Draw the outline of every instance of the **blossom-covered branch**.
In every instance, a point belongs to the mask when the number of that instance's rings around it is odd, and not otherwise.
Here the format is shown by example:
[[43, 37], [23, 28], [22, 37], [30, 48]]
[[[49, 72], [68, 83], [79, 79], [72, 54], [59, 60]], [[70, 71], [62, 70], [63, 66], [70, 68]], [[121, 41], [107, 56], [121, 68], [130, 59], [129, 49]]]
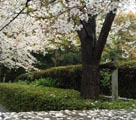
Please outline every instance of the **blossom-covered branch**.
[[0, 31], [1, 31], [8, 26], [21, 14], [28, 6], [28, 3], [32, 0], [27, 0], [25, 4], [25, 7], [24, 7], [18, 12], [16, 16], [11, 19], [8, 23], [1, 28], [0, 27]]

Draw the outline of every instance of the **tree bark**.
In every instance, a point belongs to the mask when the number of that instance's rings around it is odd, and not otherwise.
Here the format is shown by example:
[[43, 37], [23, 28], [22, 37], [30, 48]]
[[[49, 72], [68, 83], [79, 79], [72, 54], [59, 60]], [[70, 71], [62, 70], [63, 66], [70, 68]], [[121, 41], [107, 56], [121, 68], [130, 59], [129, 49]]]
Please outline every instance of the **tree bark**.
[[[107, 13], [106, 17], [101, 30], [97, 43], [96, 47], [97, 45], [97, 50], [96, 55], [97, 53], [97, 59], [101, 60], [101, 56], [104, 49], [105, 45], [107, 41], [108, 36], [111, 29], [112, 24], [116, 15], [116, 14], [111, 11], [112, 12]], [[116, 11], [116, 10], [117, 9], [113, 10]], [[98, 62], [100, 62], [99, 60]]]
[[80, 21], [83, 26], [83, 27], [79, 32], [78, 30], [78, 35], [80, 39], [81, 43], [82, 61], [82, 65], [83, 69], [81, 85], [81, 96], [84, 98], [90, 99], [89, 98], [93, 99], [97, 99], [99, 96], [99, 78], [100, 74], [99, 67], [102, 53], [107, 40], [108, 35], [115, 16], [116, 15], [112, 13], [114, 12], [109, 12], [106, 17], [100, 34], [98, 40], [96, 40], [96, 16], [90, 16], [88, 22], [82, 21]]
[[99, 85], [99, 75], [100, 77], [99, 67], [96, 65], [87, 65], [85, 66], [84, 64], [83, 69], [82, 77], [81, 86], [81, 96], [86, 99], [86, 98], [89, 99], [98, 99], [99, 97], [99, 88], [100, 90]]
[[82, 21], [81, 22], [83, 26], [83, 30], [82, 28], [80, 32], [79, 30], [78, 33], [81, 43], [82, 59], [82, 65], [83, 69], [81, 85], [81, 96], [84, 98], [90, 98], [97, 99], [99, 95], [99, 65], [96, 59], [96, 53], [95, 55], [96, 47], [96, 23], [95, 16], [90, 18], [88, 22], [89, 23]]

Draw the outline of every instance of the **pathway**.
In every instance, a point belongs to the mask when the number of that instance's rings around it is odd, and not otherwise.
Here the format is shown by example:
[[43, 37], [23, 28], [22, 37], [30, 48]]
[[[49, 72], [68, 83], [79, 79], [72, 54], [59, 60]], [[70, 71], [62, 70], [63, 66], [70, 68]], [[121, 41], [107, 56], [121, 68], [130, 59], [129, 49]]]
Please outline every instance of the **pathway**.
[[42, 112], [18, 112], [20, 113], [12, 112], [1, 112], [0, 115], [0, 120], [136, 120], [136, 109], [132, 110], [101, 110], [95, 109], [97, 110], [91, 110], [75, 111], [77, 110], [69, 111], [70, 110], [58, 111]]

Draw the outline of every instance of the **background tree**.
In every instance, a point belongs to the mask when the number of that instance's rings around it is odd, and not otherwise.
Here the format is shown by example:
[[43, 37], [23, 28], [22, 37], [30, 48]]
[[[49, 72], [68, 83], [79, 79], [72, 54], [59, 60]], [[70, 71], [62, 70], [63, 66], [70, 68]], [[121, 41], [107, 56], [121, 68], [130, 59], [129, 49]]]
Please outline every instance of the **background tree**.
[[121, 13], [118, 14], [115, 19], [114, 22], [111, 33], [110, 34], [108, 38], [108, 43], [105, 48], [103, 56], [103, 60], [106, 61], [106, 60], [111, 61], [111, 60], [113, 57], [117, 59], [117, 60], [124, 59], [131, 59], [136, 57], [136, 35], [135, 31], [136, 27], [136, 14], [134, 12], [130, 11], [129, 12]]
[[37, 65], [36, 64], [37, 68], [44, 69], [46, 69], [50, 67], [62, 66], [78, 64], [81, 64], [81, 60], [80, 43], [79, 38], [75, 37], [76, 38], [70, 39], [75, 35], [70, 34], [73, 36], [66, 36], [60, 37], [62, 36], [56, 36], [59, 37], [60, 41], [56, 40], [55, 38], [51, 40], [51, 43], [54, 47], [53, 48], [45, 49], [46, 53], [45, 55], [41, 54], [36, 54], [34, 55], [38, 60], [39, 61]]

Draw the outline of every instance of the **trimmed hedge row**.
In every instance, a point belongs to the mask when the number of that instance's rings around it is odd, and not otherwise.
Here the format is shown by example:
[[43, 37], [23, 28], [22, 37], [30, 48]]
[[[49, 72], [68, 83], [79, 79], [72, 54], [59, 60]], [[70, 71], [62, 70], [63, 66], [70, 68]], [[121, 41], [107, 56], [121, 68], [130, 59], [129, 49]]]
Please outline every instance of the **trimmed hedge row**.
[[[80, 65], [72, 65], [70, 66], [64, 66], [51, 68], [46, 70], [36, 71], [24, 74], [21, 75], [16, 78], [16, 80], [25, 80], [32, 81], [36, 79], [45, 78], [49, 77], [53, 79], [57, 79], [58, 84], [60, 88], [68, 88], [78, 90], [80, 91], [81, 80], [82, 70], [82, 66]], [[119, 95], [123, 97], [134, 98], [136, 98], [136, 60], [133, 60], [129, 61], [123, 62], [125, 61], [123, 61], [119, 63], [116, 63], [116, 67], [117, 65], [119, 69]], [[107, 81], [107, 75], [111, 76], [110, 75], [110, 71], [105, 69], [101, 69], [101, 80], [100, 85], [101, 89], [101, 93], [103, 93], [107, 95], [110, 95], [111, 93], [111, 80]], [[105, 86], [105, 82], [107, 82], [106, 84]]]
[[11, 111], [19, 112], [22, 111], [39, 111], [58, 110], [68, 109], [71, 110], [77, 110], [97, 108], [98, 109], [129, 109], [136, 108], [136, 102], [135, 100], [131, 101], [124, 101], [110, 102], [102, 100], [101, 101], [85, 100], [81, 99], [79, 94], [80, 93], [74, 90], [67, 90], [55, 88], [37, 87], [33, 86], [25, 85], [10, 83], [1, 83], [0, 86], [0, 103], [10, 110]]
[[2, 83], [1, 85], [0, 83], [0, 103], [1, 103], [5, 106], [11, 111], [30, 111], [51, 110], [55, 110], [64, 109], [66, 108], [68, 103], [67, 102], [65, 103], [66, 99], [68, 102], [69, 100], [79, 98], [79, 94], [77, 91], [71, 90], [55, 89], [57, 88], [36, 87], [28, 85], [15, 84], [11, 83], [11, 84]]
[[[71, 66], [66, 66], [54, 67], [49, 69], [38, 71], [36, 71], [28, 73], [23, 74], [17, 77], [16, 80], [17, 81], [21, 80], [26, 81], [32, 82], [32, 81], [43, 78], [50, 78], [56, 80], [57, 80], [57, 86], [60, 88], [70, 89], [74, 89], [80, 91], [81, 85], [82, 70], [82, 66], [80, 65], [69, 65]], [[107, 92], [105, 93], [110, 94], [110, 90], [107, 86], [106, 84], [105, 86], [101, 85], [101, 89], [103, 86], [102, 92]], [[101, 70], [101, 79], [103, 80], [105, 76], [105, 75], [104, 71], [105, 72], [110, 75], [110, 74], [109, 70], [102, 69], [104, 70]]]
[[136, 68], [134, 69], [130, 68], [132, 69], [128, 68], [121, 68], [123, 69], [119, 69], [119, 84], [118, 82], [119, 86], [119, 95], [125, 97], [132, 98], [136, 99]]
[[53, 79], [57, 79], [58, 84], [60, 88], [69, 88], [73, 89], [80, 90], [81, 79], [81, 75], [82, 67], [81, 65], [72, 65], [70, 66], [66, 66], [54, 67], [49, 69], [38, 71], [36, 71], [24, 74], [21, 75], [16, 78], [16, 81], [21, 80], [25, 80], [30, 81], [30, 82], [35, 80], [36, 79], [45, 78], [49, 77]]

